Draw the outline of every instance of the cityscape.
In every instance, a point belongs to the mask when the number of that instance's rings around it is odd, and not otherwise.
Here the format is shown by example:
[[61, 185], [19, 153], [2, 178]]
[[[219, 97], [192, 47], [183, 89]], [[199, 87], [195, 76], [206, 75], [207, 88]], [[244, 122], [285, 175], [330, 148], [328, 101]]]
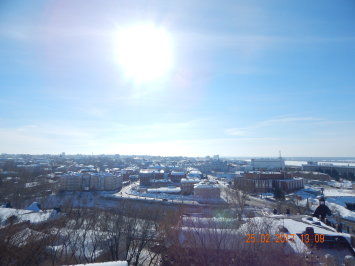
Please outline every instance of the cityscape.
[[55, 1], [0, 0], [0, 266], [310, 266], [355, 266], [355, 26], [355, 1], [332, 1], [237, 0], [233, 1], [191, 0], [170, 1], [158, 0], [67, 0]]
[[[261, 263], [272, 263], [274, 252], [284, 255], [281, 263], [310, 263], [332, 265], [352, 263], [354, 257], [355, 193], [355, 158], [311, 158], [307, 161], [300, 161], [305, 158], [284, 158], [280, 156], [272, 158], [224, 158], [217, 155], [201, 157], [131, 155], [110, 155], [70, 155], [63, 152], [57, 155], [0, 154], [0, 200], [3, 204], [0, 209], [1, 232], [5, 237], [7, 250], [2, 252], [2, 261], [13, 260], [16, 252], [36, 247], [36, 252], [21, 253], [21, 257], [15, 256], [16, 263], [33, 260], [44, 265], [59, 265], [78, 262], [96, 265], [111, 265], [107, 262], [117, 261], [113, 265], [237, 265], [242, 262], [254, 265]], [[250, 257], [254, 247], [259, 250]]]

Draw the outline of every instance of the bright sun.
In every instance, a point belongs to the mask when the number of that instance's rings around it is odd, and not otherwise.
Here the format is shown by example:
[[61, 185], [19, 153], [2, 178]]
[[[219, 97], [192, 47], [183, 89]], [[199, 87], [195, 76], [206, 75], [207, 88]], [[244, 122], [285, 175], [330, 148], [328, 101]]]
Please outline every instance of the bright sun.
[[127, 76], [132, 77], [139, 81], [144, 80], [152, 80], [159, 77], [170, 68], [172, 57], [171, 47], [168, 36], [164, 30], [155, 28], [149, 25], [145, 25], [129, 28], [121, 29], [118, 34], [118, 58], [119, 62], [125, 70]]

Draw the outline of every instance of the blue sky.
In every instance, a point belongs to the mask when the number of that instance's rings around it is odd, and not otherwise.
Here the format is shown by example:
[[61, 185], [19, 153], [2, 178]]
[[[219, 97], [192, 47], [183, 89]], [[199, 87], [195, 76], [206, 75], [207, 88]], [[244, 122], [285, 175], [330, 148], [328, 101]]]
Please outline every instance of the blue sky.
[[[280, 149], [284, 156], [355, 156], [355, 118], [354, 113], [355, 87], [355, 1], [115, 1], [0, 1], [0, 153], [27, 153], [36, 154], [65, 152], [69, 154], [140, 154], [202, 156], [218, 154], [222, 156], [277, 156]], [[117, 37], [120, 30], [140, 25], [150, 25], [165, 32], [169, 38], [172, 55], [171, 66], [157, 79], [139, 81], [125, 74], [125, 68], [117, 61]]]

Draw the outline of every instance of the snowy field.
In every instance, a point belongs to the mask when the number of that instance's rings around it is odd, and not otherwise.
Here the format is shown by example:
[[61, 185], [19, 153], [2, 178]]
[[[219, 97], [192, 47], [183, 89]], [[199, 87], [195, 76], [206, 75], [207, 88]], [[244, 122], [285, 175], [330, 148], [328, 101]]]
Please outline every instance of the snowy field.
[[[0, 222], [3, 221], [12, 216], [17, 217], [17, 222], [20, 222], [29, 221], [34, 224], [39, 223], [45, 221], [49, 219], [52, 213], [52, 211], [46, 211], [36, 212], [29, 210], [24, 210], [8, 208], [1, 208], [0, 206]], [[5, 224], [0, 223], [0, 227]]]
[[194, 199], [194, 195], [184, 195], [178, 194], [160, 193], [154, 193], [144, 192], [140, 192], [136, 190], [131, 188], [132, 189], [126, 190], [126, 194], [128, 194], [134, 196], [145, 198], [167, 199], [172, 200], [178, 200], [183, 201], [181, 200], [188, 201], [193, 201]]
[[46, 209], [53, 208], [57, 206], [62, 206], [66, 204], [72, 205], [74, 207], [102, 207], [102, 208], [106, 207], [111, 208], [109, 207], [114, 207], [118, 203], [115, 201], [111, 201], [106, 199], [106, 197], [112, 197], [114, 193], [117, 193], [117, 191], [110, 192], [104, 191], [98, 191], [94, 192], [69, 192], [59, 193], [56, 195], [50, 195], [44, 200], [40, 202], [45, 210]]

